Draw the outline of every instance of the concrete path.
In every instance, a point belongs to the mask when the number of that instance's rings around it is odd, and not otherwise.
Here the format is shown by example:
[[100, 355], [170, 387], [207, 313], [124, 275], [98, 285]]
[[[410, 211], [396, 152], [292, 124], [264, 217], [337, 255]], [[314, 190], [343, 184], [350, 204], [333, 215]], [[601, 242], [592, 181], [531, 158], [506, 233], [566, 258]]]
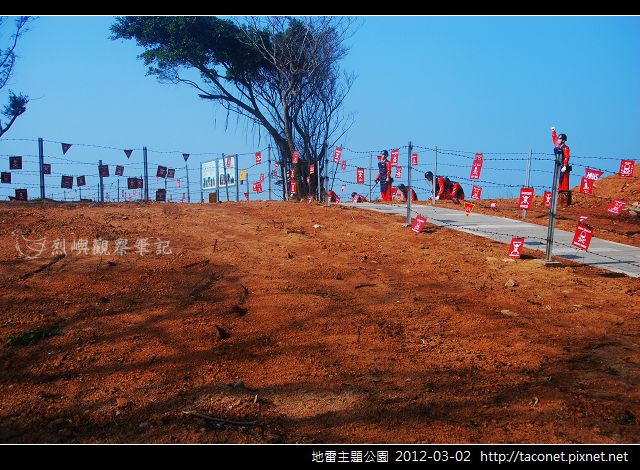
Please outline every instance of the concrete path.
[[[546, 250], [547, 227], [522, 221], [494, 216], [472, 213], [467, 217], [464, 212], [436, 206], [412, 205], [412, 220], [417, 213], [426, 217], [429, 223], [454, 229], [502, 242], [508, 245], [513, 237], [525, 237], [525, 247], [540, 251], [544, 254]], [[591, 241], [588, 252], [572, 246], [574, 233], [556, 229], [554, 233], [554, 243], [552, 255], [576, 262], [635, 277], [640, 277], [640, 248], [596, 238], [597, 231]], [[406, 217], [406, 206], [397, 204], [356, 203], [348, 202], [343, 205], [398, 215]]]

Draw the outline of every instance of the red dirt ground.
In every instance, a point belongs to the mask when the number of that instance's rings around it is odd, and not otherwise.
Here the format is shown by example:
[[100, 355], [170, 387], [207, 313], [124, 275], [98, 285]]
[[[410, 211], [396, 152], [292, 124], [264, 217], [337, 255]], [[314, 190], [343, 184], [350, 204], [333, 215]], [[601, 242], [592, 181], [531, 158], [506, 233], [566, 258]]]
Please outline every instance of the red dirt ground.
[[[549, 269], [537, 260], [538, 253], [526, 250], [523, 260], [505, 260], [505, 244], [430, 225], [419, 235], [402, 226], [403, 218], [351, 208], [291, 202], [262, 202], [211, 204], [48, 204], [0, 203], [0, 442], [370, 443], [638, 443], [640, 407], [640, 280], [572, 263]], [[130, 248], [138, 238], [169, 240], [172, 254], [151, 254], [91, 255], [94, 238], [108, 239], [111, 253], [117, 238], [127, 238]], [[13, 230], [30, 239], [66, 239], [67, 257], [27, 260], [18, 256]], [[52, 333], [34, 344], [16, 345], [15, 339], [35, 329]], [[89, 254], [71, 253], [73, 239], [89, 239]]]

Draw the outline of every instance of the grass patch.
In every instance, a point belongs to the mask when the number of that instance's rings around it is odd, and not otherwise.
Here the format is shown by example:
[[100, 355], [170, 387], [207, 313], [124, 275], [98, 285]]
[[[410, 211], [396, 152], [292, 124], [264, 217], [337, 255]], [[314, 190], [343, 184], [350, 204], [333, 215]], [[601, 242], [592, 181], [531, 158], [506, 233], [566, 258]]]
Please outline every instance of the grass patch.
[[52, 336], [61, 334], [61, 329], [56, 326], [51, 326], [25, 332], [20, 335], [10, 335], [6, 343], [6, 344], [11, 346], [30, 345]]

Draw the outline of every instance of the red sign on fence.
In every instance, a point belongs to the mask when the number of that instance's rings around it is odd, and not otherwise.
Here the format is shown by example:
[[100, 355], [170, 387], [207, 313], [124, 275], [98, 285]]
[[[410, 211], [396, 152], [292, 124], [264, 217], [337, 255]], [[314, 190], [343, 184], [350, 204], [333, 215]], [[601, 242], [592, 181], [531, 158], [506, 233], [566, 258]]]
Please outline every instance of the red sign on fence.
[[583, 222], [588, 219], [588, 216], [586, 215], [580, 215], [579, 217], [579, 221], [580, 223]]
[[260, 182], [264, 182], [264, 175], [262, 172], [260, 175]]
[[418, 165], [418, 155], [417, 153], [413, 153], [411, 157], [411, 164], [414, 165]]
[[422, 230], [427, 220], [426, 218], [420, 215], [417, 215], [414, 219], [411, 226], [411, 230], [416, 233], [420, 233]]
[[337, 146], [334, 152], [334, 156], [333, 160], [336, 164], [340, 162], [340, 160], [342, 152], [342, 148]]
[[310, 164], [309, 170], [310, 174], [310, 175], [314, 174], [315, 169], [314, 164]]
[[529, 209], [532, 203], [533, 198], [534, 194], [534, 188], [521, 188], [520, 192], [519, 209]]
[[397, 149], [393, 149], [391, 152], [391, 157], [390, 162], [391, 166], [394, 166], [398, 164], [399, 152], [399, 150]]
[[546, 191], [544, 191], [543, 196], [543, 205], [548, 208], [552, 207], [551, 206], [552, 198], [552, 192]]
[[232, 159], [233, 158], [229, 156], [229, 157], [226, 158], [226, 168], [231, 168]]
[[290, 193], [292, 194], [296, 193], [297, 186], [295, 181], [291, 181], [290, 184]]
[[[483, 164], [483, 159], [479, 158], [481, 159], [476, 158], [472, 164], [472, 167], [469, 179], [476, 179], [476, 180], [480, 178], [480, 176]], [[479, 155], [483, 155], [481, 154], [476, 154]]]
[[364, 184], [365, 180], [365, 169], [363, 168], [357, 168], [357, 184]]
[[621, 200], [616, 200], [609, 206], [608, 211], [613, 213], [619, 215], [626, 204], [626, 202]]
[[479, 200], [481, 199], [482, 187], [477, 186], [473, 185], [472, 190], [471, 199], [475, 200]]
[[295, 150], [292, 155], [292, 162], [293, 164], [297, 164], [299, 159], [299, 152], [296, 150]]
[[261, 164], [262, 160], [261, 152], [256, 152], [255, 156], [256, 158], [256, 164]]
[[255, 190], [253, 190], [257, 193], [259, 193], [263, 192], [262, 186], [261, 182], [257, 182], [259, 183], [255, 183]]
[[180, 179], [177, 179], [176, 182], [177, 184], [177, 188], [180, 189], [181, 187], [181, 183]]
[[583, 177], [581, 180], [580, 188], [580, 192], [586, 194], [592, 194], [593, 188], [593, 180]]
[[346, 169], [347, 164], [346, 160], [343, 160], [342, 163], [341, 169], [344, 170]]
[[510, 244], [508, 253], [508, 257], [515, 258], [520, 258], [522, 253], [522, 249], [524, 245], [524, 238], [512, 238], [512, 240]]
[[396, 169], [395, 178], [398, 179], [402, 177], [402, 167], [396, 167]]
[[620, 166], [620, 170], [619, 175], [625, 177], [629, 177], [633, 176], [633, 174], [635, 162], [634, 160], [622, 160]]
[[475, 205], [472, 203], [464, 201], [464, 208], [466, 215], [466, 217], [468, 217], [472, 211]]
[[599, 178], [603, 173], [602, 171], [597, 170], [589, 168], [586, 168], [585, 172], [586, 174], [586, 178], [590, 180], [597, 181]]
[[587, 251], [593, 234], [593, 229], [586, 225], [582, 224], [578, 224], [576, 228], [572, 245]]
[[494, 209], [495, 211], [497, 208], [497, 202], [494, 201], [490, 203], [490, 208]]

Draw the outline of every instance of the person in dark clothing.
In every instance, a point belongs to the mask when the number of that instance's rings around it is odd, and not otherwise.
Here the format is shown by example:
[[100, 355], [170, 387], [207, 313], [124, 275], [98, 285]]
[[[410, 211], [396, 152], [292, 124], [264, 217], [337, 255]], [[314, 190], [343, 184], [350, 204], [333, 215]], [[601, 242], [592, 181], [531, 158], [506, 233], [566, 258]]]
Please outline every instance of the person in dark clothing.
[[388, 159], [388, 153], [386, 150], [382, 150], [381, 159], [378, 163], [379, 170], [378, 175], [375, 180], [376, 182], [380, 182], [380, 187], [381, 197], [382, 201], [391, 201], [391, 165]]
[[561, 177], [558, 186], [558, 191], [569, 191], [569, 178], [571, 167], [569, 164], [570, 154], [570, 148], [566, 144], [567, 138], [566, 134], [561, 134], [557, 135], [555, 127], [552, 127], [552, 138], [554, 146], [554, 154], [559, 156], [557, 158], [562, 159]]
[[[400, 184], [397, 188], [400, 192], [396, 194], [396, 200], [400, 202], [406, 202], [407, 200], [408, 188], [404, 184]], [[416, 201], [418, 200], [417, 195], [414, 189], [412, 187], [411, 192], [411, 199], [412, 201]]]

